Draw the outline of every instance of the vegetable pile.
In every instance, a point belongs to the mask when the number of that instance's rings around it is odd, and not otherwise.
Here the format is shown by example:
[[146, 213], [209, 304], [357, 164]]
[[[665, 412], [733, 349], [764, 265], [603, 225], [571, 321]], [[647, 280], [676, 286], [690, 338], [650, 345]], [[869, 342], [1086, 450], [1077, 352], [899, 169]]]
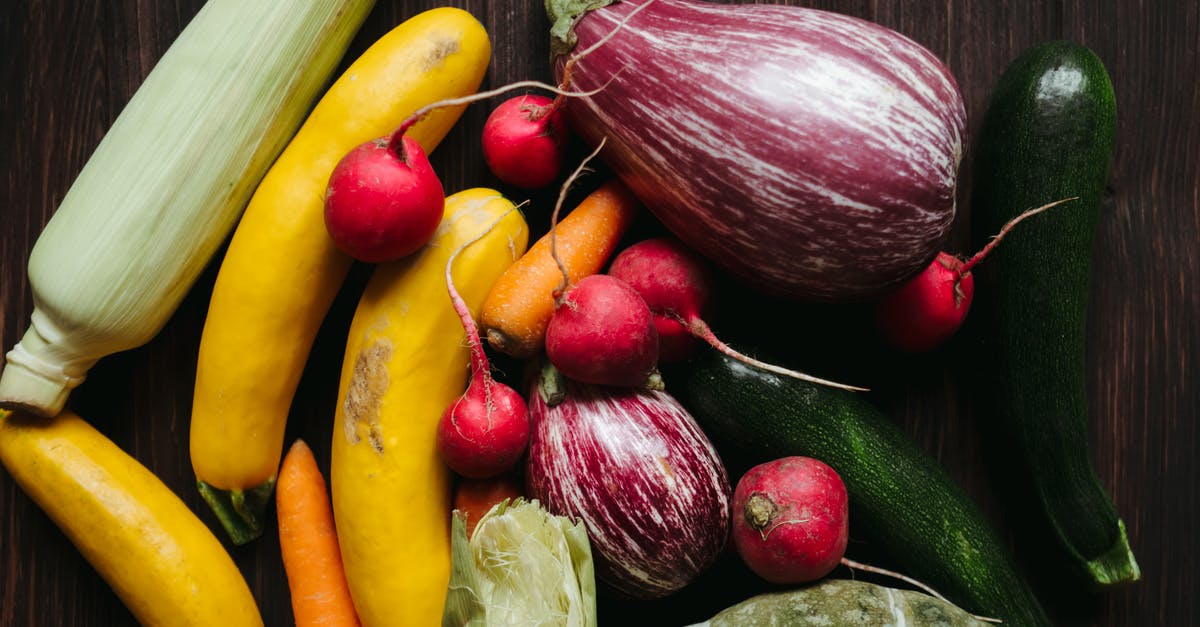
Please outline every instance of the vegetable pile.
[[[153, 337], [230, 230], [199, 345], [189, 449], [199, 491], [232, 544], [252, 542], [275, 524], [297, 625], [595, 625], [608, 602], [643, 603], [689, 593], [732, 571], [754, 593], [721, 612], [698, 608], [708, 625], [903, 622], [936, 625], [1048, 625], [1050, 620], [990, 523], [947, 472], [882, 413], [862, 388], [796, 371], [717, 337], [744, 335], [756, 312], [718, 319], [741, 303], [718, 303], [729, 281], [762, 295], [783, 312], [831, 303], [869, 308], [882, 341], [906, 353], [930, 352], [954, 340], [978, 292], [1001, 374], [993, 403], [1073, 568], [1091, 583], [1108, 586], [1140, 577], [1123, 524], [1090, 469], [1084, 425], [1082, 334], [1092, 230], [1113, 147], [1115, 112], [1105, 69], [1089, 50], [1066, 42], [1036, 47], [1013, 63], [989, 106], [976, 182], [980, 253], [966, 261], [942, 250], [956, 214], [958, 170], [966, 141], [965, 108], [950, 70], [932, 53], [898, 33], [856, 18], [811, 9], [674, 0], [606, 1], [550, 0], [556, 85], [498, 100], [502, 92], [537, 89], [533, 80], [476, 94], [492, 52], [488, 34], [469, 12], [445, 7], [411, 17], [368, 48], [317, 101], [315, 88], [341, 55], [371, 2], [348, 0], [269, 10], [212, 0], [150, 77], [73, 187], [29, 260], [38, 308], [0, 379], [0, 421], [0, 462], [51, 516], [144, 622], [262, 624], [244, 580], [213, 533], [151, 474], [63, 406], [93, 362]], [[188, 73], [187, 53], [228, 54], [232, 42], [267, 66], [237, 68], [229, 89], [265, 94], [262, 101], [191, 121], [193, 133], [211, 132], [225, 115], [238, 120], [225, 152], [173, 154], [135, 186], [114, 165], [175, 119], [163, 77]], [[328, 485], [312, 449], [297, 441], [280, 466], [288, 414], [317, 333], [356, 261], [368, 274], [347, 329], [337, 329], [345, 351], [329, 417]], [[478, 100], [496, 103], [474, 144], [497, 188], [447, 189], [427, 155]], [[210, 161], [173, 216], [156, 205], [173, 171]], [[278, 23], [286, 36], [268, 46], [239, 30], [220, 41], [220, 27], [250, 19]], [[1088, 76], [1083, 84], [1064, 81], [1051, 103], [1027, 96], [1064, 67]], [[590, 156], [563, 177], [580, 146], [603, 162], [587, 190], [577, 190]], [[143, 243], [124, 264], [95, 262], [117, 241]], [[839, 567], [886, 575], [894, 588], [840, 578]], [[116, 222], [96, 244], [74, 250], [102, 217]], [[553, 211], [509, 199], [558, 192]], [[296, 85], [273, 87], [263, 75], [292, 68]], [[885, 561], [895, 572], [850, 559], [857, 551]], [[302, 101], [317, 102], [301, 126]], [[846, 375], [865, 384], [872, 372]]]

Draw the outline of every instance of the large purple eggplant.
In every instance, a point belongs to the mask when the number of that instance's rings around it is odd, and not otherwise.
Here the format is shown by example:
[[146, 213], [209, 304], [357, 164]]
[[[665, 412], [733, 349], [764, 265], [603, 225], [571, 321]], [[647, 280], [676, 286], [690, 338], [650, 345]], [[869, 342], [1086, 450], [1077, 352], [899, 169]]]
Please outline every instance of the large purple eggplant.
[[[716, 561], [728, 537], [731, 523], [730, 486], [727, 473], [712, 445], [688, 412], [670, 394], [580, 384], [566, 380], [548, 367], [532, 393], [529, 404], [532, 432], [526, 467], [527, 493], [555, 514], [583, 521], [597, 559], [597, 577], [631, 598], [655, 599], [679, 590]], [[545, 392], [550, 388], [566, 392], [548, 403]]]
[[[943, 63], [924, 47], [885, 27], [852, 17], [808, 8], [766, 5], [724, 5], [692, 0], [548, 0], [559, 78], [568, 59], [577, 56], [568, 81], [572, 89], [601, 91], [589, 97], [569, 100], [565, 109], [574, 128], [590, 145], [608, 137], [603, 158], [658, 218], [682, 240], [731, 273], [767, 292], [803, 300], [848, 301], [869, 299], [919, 271], [932, 260], [949, 231], [955, 212], [955, 189], [964, 136], [965, 110], [954, 78]], [[579, 54], [611, 34], [611, 38], [585, 55]], [[579, 5], [604, 6], [580, 13]]]

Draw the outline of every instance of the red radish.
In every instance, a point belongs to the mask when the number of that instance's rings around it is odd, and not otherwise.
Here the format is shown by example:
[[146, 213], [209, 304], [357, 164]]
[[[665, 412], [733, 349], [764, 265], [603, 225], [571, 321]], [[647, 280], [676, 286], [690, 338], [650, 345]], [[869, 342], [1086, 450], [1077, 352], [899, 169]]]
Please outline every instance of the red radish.
[[474, 242], [475, 238], [453, 253], [447, 261], [445, 279], [452, 304], [462, 323], [470, 347], [472, 374], [466, 393], [447, 408], [438, 424], [437, 443], [439, 453], [450, 468], [464, 477], [481, 478], [493, 476], [511, 469], [522, 456], [528, 444], [530, 427], [526, 403], [519, 393], [510, 387], [492, 378], [488, 361], [475, 323], [467, 306], [454, 286], [451, 271], [452, 265], [459, 252]]
[[734, 492], [732, 538], [737, 552], [752, 571], [770, 583], [795, 584], [813, 581], [825, 576], [841, 562], [848, 542], [848, 495], [840, 476], [825, 463], [809, 457], [793, 456], [771, 461], [754, 467], [739, 480]]
[[556, 100], [540, 95], [523, 95], [506, 100], [493, 111], [484, 125], [481, 144], [485, 161], [494, 175], [504, 183], [525, 189], [537, 189], [548, 185], [556, 179], [561, 171], [567, 140], [567, 129]]
[[711, 305], [711, 275], [708, 266], [676, 239], [665, 237], [646, 240], [634, 244], [617, 255], [607, 273], [626, 282], [641, 295], [654, 314], [660, 337], [660, 362], [677, 362], [687, 358], [695, 349], [697, 336], [692, 331], [694, 320], [697, 328], [703, 325], [702, 316], [708, 315]]
[[[482, 145], [485, 161], [494, 175], [505, 183], [525, 189], [537, 189], [550, 184], [559, 174], [565, 157], [568, 129], [561, 112], [566, 97], [576, 95], [564, 91], [570, 84], [570, 74], [574, 65], [613, 36], [625, 24], [621, 21], [609, 34], [595, 42], [588, 50], [581, 51], [566, 62], [556, 99], [538, 95], [528, 95], [509, 99], [496, 108], [485, 123], [482, 140]], [[638, 8], [631, 12], [629, 18], [642, 9]]]
[[389, 139], [377, 139], [361, 144], [342, 158], [331, 174], [325, 198], [325, 223], [331, 237], [338, 248], [357, 260], [373, 263], [398, 259], [419, 250], [432, 236], [442, 217], [444, 206], [444, 190], [426, 155], [416, 141], [398, 132]]
[[350, 256], [365, 262], [391, 261], [408, 255], [423, 247], [432, 236], [441, 219], [444, 207], [444, 190], [423, 149], [404, 133], [425, 115], [438, 108], [464, 105], [517, 89], [534, 87], [549, 90], [562, 98], [591, 95], [597, 92], [570, 92], [536, 81], [520, 81], [490, 91], [439, 101], [420, 108], [404, 121], [390, 137], [372, 140], [356, 147], [340, 160], [330, 177], [325, 200], [325, 220], [327, 229], [336, 245]]
[[974, 281], [971, 271], [1020, 221], [1074, 198], [1068, 198], [1025, 211], [1008, 222], [984, 248], [966, 261], [945, 252], [939, 252], [933, 262], [922, 272], [879, 300], [874, 307], [875, 324], [886, 341], [897, 349], [911, 353], [927, 352], [941, 345], [956, 333], [961, 326], [969, 310], [974, 295]]
[[683, 360], [694, 348], [692, 336], [702, 339], [721, 352], [741, 361], [787, 376], [835, 387], [860, 391], [864, 389], [820, 379], [753, 359], [736, 351], [717, 338], [703, 318], [710, 308], [712, 300], [711, 274], [705, 262], [675, 238], [664, 237], [641, 241], [622, 251], [612, 262], [608, 274], [627, 283], [643, 298], [655, 317], [655, 322], [660, 334], [660, 360], [666, 362]]
[[564, 292], [546, 331], [545, 350], [549, 361], [566, 376], [580, 382], [612, 386], [641, 387], [653, 380], [658, 358], [658, 338], [652, 315], [644, 300], [626, 283], [614, 277], [605, 275], [592, 275], [582, 279]]
[[964, 261], [945, 252], [939, 252], [936, 258], [925, 270], [879, 301], [874, 309], [876, 325], [883, 337], [893, 346], [903, 351], [914, 353], [926, 352], [942, 344], [957, 332], [964, 320], [973, 298], [974, 288], [973, 275], [961, 271]]
[[549, 235], [551, 256], [558, 264], [563, 280], [556, 292], [556, 306], [545, 333], [545, 352], [548, 359], [562, 374], [579, 382], [601, 385], [661, 389], [662, 383], [656, 369], [659, 350], [659, 341], [653, 315], [641, 296], [625, 282], [609, 275], [590, 275], [571, 285], [569, 273], [557, 253], [556, 231], [558, 215], [570, 187], [585, 170], [587, 164], [604, 147], [603, 139], [597, 148], [581, 162], [561, 186], [559, 196], [551, 216]]

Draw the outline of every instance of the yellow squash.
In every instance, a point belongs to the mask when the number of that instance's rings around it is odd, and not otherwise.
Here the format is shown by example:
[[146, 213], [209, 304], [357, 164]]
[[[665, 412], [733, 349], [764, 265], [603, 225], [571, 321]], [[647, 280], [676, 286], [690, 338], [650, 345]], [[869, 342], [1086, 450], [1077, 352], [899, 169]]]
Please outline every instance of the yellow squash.
[[66, 411], [53, 418], [32, 417], [0, 411], [0, 460], [14, 480], [53, 520], [119, 596], [141, 624], [149, 626], [242, 627], [263, 625], [257, 605], [242, 575], [217, 538], [170, 489], [150, 471], [75, 414]]
[[[476, 92], [490, 59], [490, 44], [483, 26], [467, 12], [449, 7], [430, 10], [407, 20], [376, 42], [333, 84], [260, 184], [235, 232], [216, 280], [200, 345], [190, 433], [191, 460], [201, 491], [237, 544], [258, 537], [264, 523], [263, 508], [268, 503], [281, 456], [288, 411], [315, 336], [352, 263], [331, 241], [324, 226], [323, 199], [328, 178], [338, 160], [356, 145], [391, 132], [422, 105]], [[407, 132], [430, 152], [461, 115], [461, 106], [434, 111]]]
[[450, 302], [445, 281], [447, 258], [464, 243], [484, 232], [488, 233], [461, 251], [453, 266], [454, 283], [474, 317], [478, 315], [484, 299], [498, 276], [527, 249], [528, 230], [522, 216], [496, 191], [474, 188], [447, 198], [444, 219], [432, 242], [413, 258], [377, 267], [356, 309], [349, 333], [341, 377], [332, 444], [331, 483], [336, 525], [347, 578], [363, 626], [398, 625], [417, 627], [440, 624], [450, 570], [450, 473], [436, 450], [437, 423], [448, 405], [465, 391], [470, 356], [462, 325]]

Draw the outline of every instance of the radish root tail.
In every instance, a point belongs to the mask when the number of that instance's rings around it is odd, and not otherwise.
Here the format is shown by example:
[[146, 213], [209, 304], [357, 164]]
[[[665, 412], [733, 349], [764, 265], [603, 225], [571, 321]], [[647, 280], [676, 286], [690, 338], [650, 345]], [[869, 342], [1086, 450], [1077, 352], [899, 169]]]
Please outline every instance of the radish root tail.
[[[852, 570], [860, 570], [900, 580], [909, 584], [946, 603], [950, 604], [951, 602], [931, 587], [917, 580], [902, 574], [892, 571], [859, 562], [843, 557], [841, 563]], [[988, 617], [972, 615], [974, 619], [984, 622], [1001, 623], [999, 619]]]
[[697, 318], [691, 322], [678, 318], [677, 320], [687, 328], [694, 335], [710, 344], [713, 348], [730, 357], [742, 362], [776, 374], [825, 386], [857, 392], [867, 392], [868, 388], [849, 385], [815, 377], [755, 359], [737, 351], [723, 342], [715, 335], [704, 321]]
[[454, 309], [461, 321], [471, 352], [472, 369], [482, 377], [488, 419], [490, 422], [493, 405], [492, 398], [492, 379], [490, 368], [477, 327], [464, 300], [455, 287], [452, 275], [453, 264], [459, 254], [468, 247], [478, 241], [493, 230], [500, 222], [522, 206], [524, 202], [511, 208], [498, 217], [482, 231], [458, 247], [448, 258], [445, 269], [445, 279], [448, 293]]
[[1043, 212], [1058, 205], [1078, 199], [1077, 196], [1059, 200], [1027, 210], [1008, 221], [994, 237], [978, 252], [961, 266], [958, 271], [958, 275], [962, 276], [966, 274], [987, 256], [1016, 225], [1028, 218]]
[[424, 106], [418, 109], [402, 123], [393, 134], [391, 143], [396, 144], [398, 138], [430, 112], [444, 107], [465, 105], [497, 96], [519, 89], [528, 88], [542, 89], [555, 94], [559, 97], [588, 97], [601, 92], [608, 86], [607, 82], [594, 90], [581, 92], [567, 91], [540, 81], [530, 80], [524, 80], [508, 84], [498, 88], [461, 97], [445, 99]]
[[557, 252], [556, 228], [560, 212], [570, 188], [579, 177], [590, 170], [586, 167], [589, 162], [597, 156], [604, 147], [608, 137], [604, 137], [590, 154], [584, 158], [574, 171], [569, 175], [562, 185], [552, 214], [549, 233], [550, 251], [551, 256], [558, 267], [563, 277], [562, 282], [553, 292], [556, 302], [570, 285], [570, 276], [568, 271]]

